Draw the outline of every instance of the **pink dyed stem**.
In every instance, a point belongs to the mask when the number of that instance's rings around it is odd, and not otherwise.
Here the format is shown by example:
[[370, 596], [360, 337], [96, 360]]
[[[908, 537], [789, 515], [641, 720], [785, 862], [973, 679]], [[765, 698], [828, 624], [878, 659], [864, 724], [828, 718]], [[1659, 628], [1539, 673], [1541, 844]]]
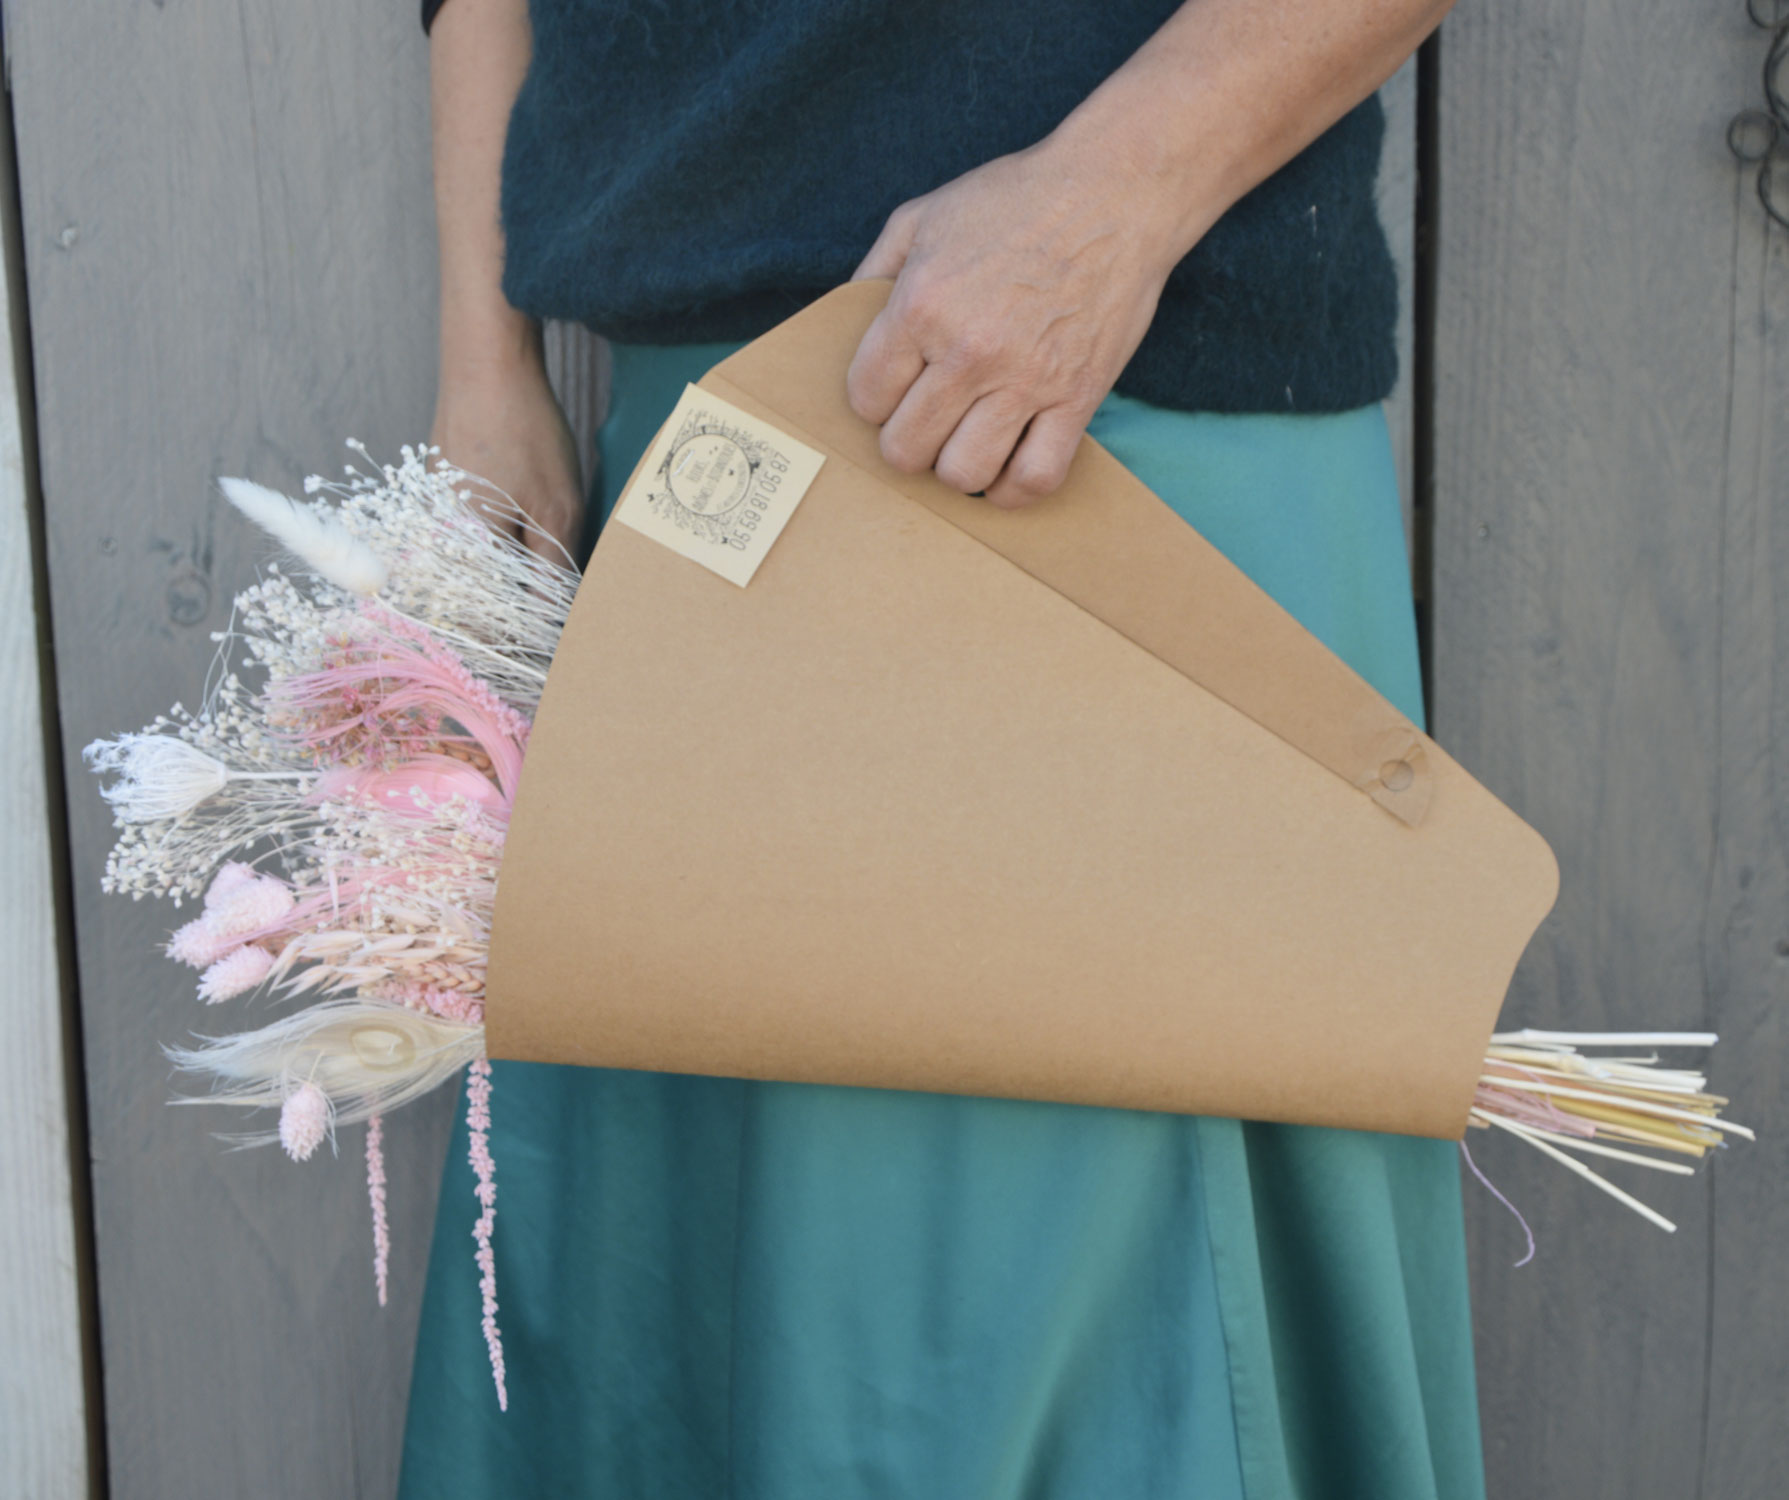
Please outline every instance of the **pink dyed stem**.
[[1536, 1252], [1536, 1241], [1531, 1229], [1523, 1215], [1477, 1166], [1464, 1140], [1458, 1145], [1468, 1167], [1483, 1186], [1514, 1216], [1523, 1229], [1527, 1242], [1527, 1251], [1523, 1258], [1513, 1264], [1516, 1269], [1526, 1265], [1533, 1259]]
[[507, 1395], [501, 1338], [496, 1319], [497, 1307], [492, 1239], [496, 1196], [494, 1163], [489, 1148], [491, 1069], [489, 1061], [481, 1058], [469, 1064], [466, 1091], [470, 1144], [469, 1159], [478, 1181], [474, 1193], [481, 1205], [481, 1213], [473, 1229], [482, 1300], [482, 1327], [487, 1345], [500, 1410], [507, 1411]]
[[386, 1194], [386, 1174], [382, 1143], [382, 1116], [374, 1115], [369, 1118], [366, 1142], [367, 1179], [374, 1238], [374, 1270], [379, 1306], [387, 1305], [390, 1242]]

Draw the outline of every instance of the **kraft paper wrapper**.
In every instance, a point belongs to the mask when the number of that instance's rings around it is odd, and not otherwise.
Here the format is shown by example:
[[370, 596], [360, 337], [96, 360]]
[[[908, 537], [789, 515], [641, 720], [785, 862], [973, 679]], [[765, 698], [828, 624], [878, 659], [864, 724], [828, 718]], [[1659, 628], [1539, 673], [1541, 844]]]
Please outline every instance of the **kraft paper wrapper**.
[[606, 526], [568, 620], [528, 749], [497, 891], [487, 993], [487, 1043], [494, 1058], [999, 1096], [1327, 1125], [1458, 1139], [1513, 967], [1557, 893], [1557, 867], [1548, 844], [1089, 438], [1062, 489], [1038, 506], [1010, 512], [888, 468], [845, 398], [845, 371], [889, 284], [844, 286], [714, 368], [699, 385], [825, 454], [824, 466], [749, 584], [742, 588], [618, 522]]

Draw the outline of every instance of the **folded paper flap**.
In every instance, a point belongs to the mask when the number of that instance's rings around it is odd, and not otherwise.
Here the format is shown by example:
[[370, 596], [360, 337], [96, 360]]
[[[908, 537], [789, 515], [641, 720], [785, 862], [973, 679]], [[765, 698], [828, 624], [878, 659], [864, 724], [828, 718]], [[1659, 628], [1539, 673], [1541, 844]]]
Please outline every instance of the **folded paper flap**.
[[[1091, 438], [1083, 438], [1064, 485], [1045, 501], [1013, 512], [952, 490], [930, 475], [903, 475], [881, 459], [877, 430], [850, 411], [842, 374], [869, 324], [887, 300], [891, 283], [868, 280], [843, 286], [714, 368], [700, 384], [860, 467], [881, 483], [933, 511], [1367, 794], [1407, 825], [1422, 821], [1433, 781], [1422, 732]], [[816, 382], [815, 369], [837, 369], [841, 379]]]
[[491, 938], [486, 1040], [492, 1057], [727, 1076], [930, 1090], [1459, 1136], [1514, 961], [1552, 899], [1554, 876], [1543, 842], [1436, 747], [1422, 746], [1437, 792], [1420, 829], [1377, 816], [1352, 785], [945, 518], [901, 502], [856, 462], [829, 462], [752, 585], [740, 589], [625, 525], [605, 530], [554, 660], [510, 827]]

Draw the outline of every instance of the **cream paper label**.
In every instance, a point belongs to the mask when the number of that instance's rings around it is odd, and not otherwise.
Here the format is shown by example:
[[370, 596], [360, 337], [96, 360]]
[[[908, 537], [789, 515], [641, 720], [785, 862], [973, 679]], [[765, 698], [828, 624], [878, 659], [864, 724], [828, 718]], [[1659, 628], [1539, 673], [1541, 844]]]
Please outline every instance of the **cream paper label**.
[[648, 459], [618, 503], [612, 517], [741, 586], [746, 586], [821, 468], [823, 455], [756, 417], [692, 384], [688, 385], [654, 443]]

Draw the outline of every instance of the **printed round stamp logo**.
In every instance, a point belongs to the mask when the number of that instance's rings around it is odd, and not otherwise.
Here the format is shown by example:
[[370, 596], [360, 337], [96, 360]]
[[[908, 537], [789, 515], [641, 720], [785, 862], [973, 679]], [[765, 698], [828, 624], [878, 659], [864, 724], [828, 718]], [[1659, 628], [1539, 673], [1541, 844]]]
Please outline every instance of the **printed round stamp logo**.
[[732, 437], [720, 430], [703, 430], [683, 439], [668, 457], [664, 476], [671, 499], [696, 516], [719, 517], [728, 513], [744, 500], [751, 486], [755, 464], [750, 454]]
[[740, 424], [728, 422], [712, 405], [687, 411], [654, 475], [648, 502], [652, 512], [708, 543], [743, 550], [751, 546], [765, 511], [774, 498], [788, 463], [760, 437]]

